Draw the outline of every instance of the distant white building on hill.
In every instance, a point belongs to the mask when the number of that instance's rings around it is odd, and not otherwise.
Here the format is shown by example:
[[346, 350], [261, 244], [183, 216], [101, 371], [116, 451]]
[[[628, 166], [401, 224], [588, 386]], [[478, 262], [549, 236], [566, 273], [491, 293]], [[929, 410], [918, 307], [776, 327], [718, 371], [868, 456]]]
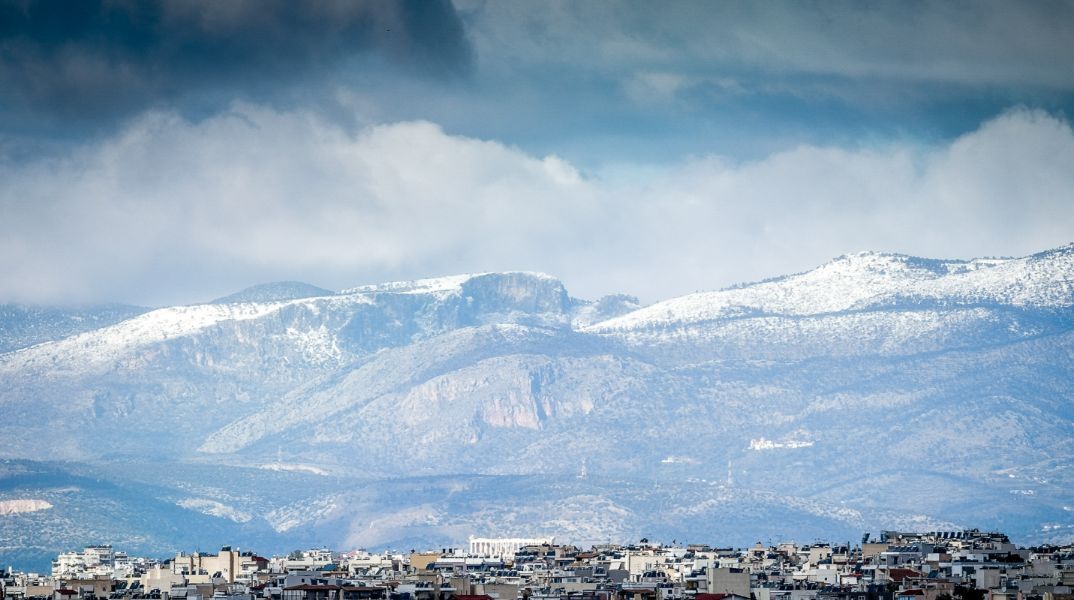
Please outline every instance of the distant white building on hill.
[[554, 544], [554, 537], [528, 538], [478, 538], [470, 535], [468, 555], [499, 558], [512, 556], [521, 549], [527, 546], [550, 545]]

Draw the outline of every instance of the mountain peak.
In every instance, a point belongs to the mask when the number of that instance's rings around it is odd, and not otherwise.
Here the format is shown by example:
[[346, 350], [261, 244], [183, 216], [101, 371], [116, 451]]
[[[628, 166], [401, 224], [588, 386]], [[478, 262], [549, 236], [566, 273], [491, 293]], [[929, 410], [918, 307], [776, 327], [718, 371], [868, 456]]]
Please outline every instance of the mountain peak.
[[844, 254], [815, 269], [820, 270], [835, 267], [841, 267], [859, 271], [867, 271], [875, 273], [886, 273], [891, 274], [901, 272], [923, 275], [942, 276], [958, 270], [971, 261], [956, 259], [952, 260], [925, 258], [905, 254], [877, 251], [863, 251], [855, 253]]
[[263, 302], [293, 300], [304, 298], [336, 295], [335, 292], [305, 283], [294, 281], [283, 281], [260, 284], [249, 287], [233, 294], [216, 299], [209, 303], [214, 304], [229, 304], [251, 302]]
[[1074, 241], [1057, 247], [1033, 254], [1029, 258], [1037, 259], [1059, 257], [1074, 256]]

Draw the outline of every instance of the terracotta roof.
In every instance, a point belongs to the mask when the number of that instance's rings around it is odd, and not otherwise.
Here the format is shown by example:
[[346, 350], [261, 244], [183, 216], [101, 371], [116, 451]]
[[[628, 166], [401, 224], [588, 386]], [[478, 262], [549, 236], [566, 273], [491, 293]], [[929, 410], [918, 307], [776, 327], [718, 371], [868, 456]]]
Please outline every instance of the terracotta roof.
[[897, 582], [910, 577], [921, 577], [922, 574], [912, 569], [902, 568], [892, 568], [885, 571], [888, 577]]

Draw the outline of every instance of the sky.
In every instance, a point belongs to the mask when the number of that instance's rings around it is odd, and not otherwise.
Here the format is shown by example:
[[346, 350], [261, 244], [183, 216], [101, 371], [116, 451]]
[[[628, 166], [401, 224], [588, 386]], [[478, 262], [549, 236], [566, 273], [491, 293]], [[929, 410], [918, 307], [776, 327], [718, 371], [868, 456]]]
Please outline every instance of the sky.
[[0, 0], [0, 302], [43, 304], [129, 303], [152, 306], [205, 301], [257, 283], [294, 279], [335, 290], [374, 282], [472, 272], [530, 269], [559, 276], [577, 298], [629, 292], [646, 302], [806, 270], [845, 253], [872, 250], [951, 258], [1024, 255], [1074, 241], [1074, 2], [506, 2], [422, 0], [296, 3], [289, 0], [84, 0]]

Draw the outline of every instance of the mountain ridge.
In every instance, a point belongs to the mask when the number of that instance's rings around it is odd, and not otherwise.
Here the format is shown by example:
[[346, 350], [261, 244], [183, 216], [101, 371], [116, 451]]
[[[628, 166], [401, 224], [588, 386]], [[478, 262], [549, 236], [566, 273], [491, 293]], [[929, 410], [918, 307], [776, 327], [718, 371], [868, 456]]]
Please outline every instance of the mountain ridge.
[[[930, 278], [904, 278], [896, 280], [891, 270], [879, 267], [901, 268], [910, 264], [926, 264], [931, 260], [895, 254], [868, 252], [843, 255], [812, 270], [797, 274], [740, 285], [713, 292], [701, 292], [659, 302], [618, 318], [593, 325], [594, 329], [610, 329], [653, 321], [709, 320], [719, 318], [723, 310], [748, 309], [785, 316], [800, 316], [842, 312], [855, 308], [856, 304], [867, 310], [871, 305], [859, 303], [898, 300], [896, 294], [900, 289], [916, 285], [924, 286], [926, 294], [940, 295], [941, 290], [929, 290], [929, 280], [961, 282], [977, 273], [992, 273], [1016, 263], [1025, 264], [1025, 275], [1034, 275], [1031, 261], [1054, 259], [1061, 264], [1063, 277], [1056, 289], [1045, 289], [1046, 298], [1017, 296], [1001, 296], [1001, 290], [992, 290], [993, 294], [982, 296], [980, 301], [1014, 305], [1037, 302], [1060, 308], [1074, 306], [1074, 244], [1015, 259], [973, 259], [956, 262], [973, 268], [939, 274], [935, 269], [899, 270], [894, 275], [919, 273], [924, 270], [937, 276]], [[793, 291], [784, 289], [800, 282], [804, 284], [808, 294], [810, 285], [820, 287], [828, 293], [827, 297], [813, 298], [808, 297], [797, 306], [779, 301], [794, 300]], [[860, 285], [832, 290], [832, 283], [838, 283], [840, 276]], [[869, 282], [872, 286], [859, 284], [864, 272], [878, 275]], [[772, 289], [768, 298], [755, 293], [760, 289]], [[1007, 279], [1017, 282], [1019, 274], [1007, 274]], [[978, 288], [988, 291], [987, 282], [978, 282]], [[938, 265], [949, 265], [954, 261], [934, 261]], [[687, 314], [681, 317], [675, 316], [677, 312]]]
[[[160, 308], [91, 330], [0, 354], [0, 457], [27, 461], [61, 460], [112, 479], [125, 491], [132, 472], [151, 484], [152, 502], [236, 525], [235, 534], [285, 546], [315, 533], [326, 541], [435, 542], [498, 522], [515, 534], [539, 529], [552, 509], [570, 515], [556, 520], [565, 539], [588, 539], [599, 526], [622, 534], [683, 532], [683, 523], [650, 515], [665, 514], [743, 530], [761, 513], [805, 532], [826, 525], [856, 531], [921, 523], [986, 526], [999, 520], [1020, 541], [1074, 539], [1074, 469], [1074, 361], [1074, 244], [1019, 258], [948, 261], [871, 252], [845, 255], [804, 273], [642, 305], [635, 298], [618, 294], [593, 301], [577, 299], [553, 276], [529, 272], [484, 273], [360, 286], [327, 295]], [[32, 513], [38, 523], [82, 500], [25, 483], [6, 487], [0, 475], [0, 500], [45, 498], [54, 508]], [[288, 473], [313, 478], [308, 490], [275, 497], [272, 486]], [[357, 481], [402, 492], [372, 497], [346, 487]], [[467, 504], [443, 489], [481, 489], [487, 500]], [[58, 540], [86, 540], [87, 532], [66, 520]], [[164, 544], [171, 534], [146, 526], [145, 538]], [[631, 497], [613, 488], [623, 481], [648, 492]], [[165, 464], [176, 477], [153, 476]], [[139, 503], [136, 495], [107, 501]]]

